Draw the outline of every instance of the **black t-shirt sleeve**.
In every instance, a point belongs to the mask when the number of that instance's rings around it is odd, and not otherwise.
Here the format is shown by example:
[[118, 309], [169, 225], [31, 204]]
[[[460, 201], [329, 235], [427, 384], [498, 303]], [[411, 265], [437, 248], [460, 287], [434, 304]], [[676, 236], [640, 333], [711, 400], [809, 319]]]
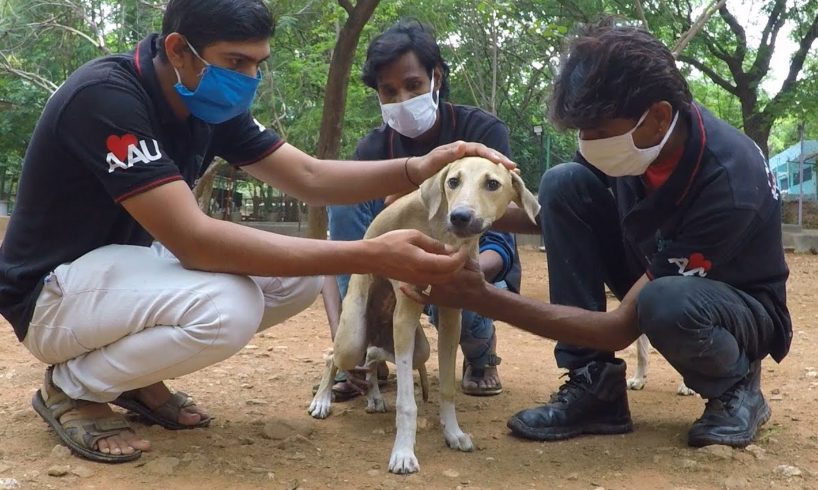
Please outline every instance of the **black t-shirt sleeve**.
[[99, 83], [82, 88], [72, 97], [57, 117], [55, 135], [63, 146], [101, 183], [107, 193], [117, 202], [156, 186], [182, 178], [175, 163], [164, 151], [153, 129], [146, 100], [133, 90], [108, 83]]
[[488, 128], [484, 131], [482, 135], [475, 140], [499, 152], [508, 157], [511, 158], [511, 153], [509, 141], [509, 131], [505, 124], [501, 120], [496, 120], [488, 124]]
[[277, 150], [284, 142], [277, 133], [270, 129], [266, 128], [261, 124], [248, 111], [215, 127], [214, 138], [214, 153], [235, 166], [241, 166], [255, 163]]

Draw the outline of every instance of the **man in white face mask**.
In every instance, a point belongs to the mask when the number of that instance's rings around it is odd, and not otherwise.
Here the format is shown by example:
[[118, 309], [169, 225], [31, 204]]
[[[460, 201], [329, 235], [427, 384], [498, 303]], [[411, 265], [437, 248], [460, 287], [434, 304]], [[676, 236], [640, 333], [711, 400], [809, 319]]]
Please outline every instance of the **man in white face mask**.
[[[384, 124], [371, 132], [359, 141], [354, 158], [364, 160], [375, 160], [391, 157], [410, 157], [424, 154], [426, 149], [457, 140], [477, 141], [506, 155], [510, 154], [507, 128], [502, 121], [481, 109], [445, 102], [448, 91], [448, 68], [429, 28], [415, 21], [400, 21], [371, 42], [363, 72], [363, 82], [377, 92]], [[461, 388], [467, 395], [498, 395], [502, 390], [497, 367], [500, 359], [496, 354], [496, 337], [492, 319], [464, 310], [460, 344], [465, 358]], [[480, 268], [488, 280], [512, 291], [519, 291], [520, 267], [514, 235], [489, 230], [480, 240]], [[356, 205], [330, 207], [330, 235], [333, 240], [357, 240], [362, 238], [369, 224], [386, 204], [380, 199]], [[360, 386], [342, 382], [335, 385], [336, 399], [359, 393]], [[345, 295], [349, 276], [338, 276], [338, 283], [341, 295]], [[437, 309], [432, 307], [429, 311], [432, 323], [436, 323]]]
[[[708, 400], [704, 411], [687, 434], [691, 446], [718, 444], [740, 447], [748, 445], [771, 414], [760, 388], [760, 361], [768, 355], [780, 362], [788, 352], [792, 334], [786, 299], [787, 268], [782, 250], [779, 193], [763, 155], [754, 142], [692, 101], [691, 94], [668, 49], [646, 31], [607, 22], [588, 27], [572, 40], [555, 82], [550, 104], [550, 118], [558, 127], [578, 130], [579, 161], [559, 165], [546, 172], [540, 186], [540, 227], [547, 249], [551, 305], [487, 288], [472, 264], [452, 283], [435, 288], [419, 301], [469, 308], [558, 342], [555, 351], [557, 365], [568, 370], [568, 378], [547, 404], [518, 412], [507, 423], [517, 436], [539, 440], [560, 440], [583, 434], [614, 434], [632, 431], [625, 377], [625, 362], [614, 355], [643, 334], [683, 377], [686, 385]], [[525, 221], [511, 211], [503, 219], [507, 229], [523, 233]], [[606, 312], [605, 285], [622, 301], [617, 310]]]

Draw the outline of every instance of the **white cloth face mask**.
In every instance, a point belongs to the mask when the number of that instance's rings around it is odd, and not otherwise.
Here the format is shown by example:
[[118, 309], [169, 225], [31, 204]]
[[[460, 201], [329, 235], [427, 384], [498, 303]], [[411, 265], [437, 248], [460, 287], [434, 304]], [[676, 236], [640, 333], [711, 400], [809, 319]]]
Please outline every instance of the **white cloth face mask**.
[[380, 104], [383, 121], [403, 136], [410, 138], [416, 138], [432, 128], [436, 121], [438, 104], [439, 90], [434, 91], [434, 70], [430, 76], [431, 84], [429, 92], [398, 103]]
[[648, 109], [640, 118], [633, 129], [625, 133], [612, 137], [592, 140], [578, 139], [580, 153], [589, 163], [611, 177], [636, 176], [643, 175], [651, 163], [655, 161], [674, 130], [679, 114], [677, 110], [670, 126], [661, 141], [657, 145], [647, 148], [638, 148], [633, 141], [633, 134], [646, 118], [649, 113]]

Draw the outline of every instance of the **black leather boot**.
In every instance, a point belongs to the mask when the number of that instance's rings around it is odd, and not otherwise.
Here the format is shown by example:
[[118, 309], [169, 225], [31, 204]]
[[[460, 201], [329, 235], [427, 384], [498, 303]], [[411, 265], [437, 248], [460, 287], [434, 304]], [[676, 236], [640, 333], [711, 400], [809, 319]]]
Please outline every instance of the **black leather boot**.
[[748, 375], [719, 397], [708, 400], [703, 414], [692, 426], [688, 434], [688, 444], [695, 447], [700, 447], [710, 445], [724, 445], [736, 447], [744, 447], [750, 444], [756, 436], [760, 426], [767, 422], [771, 415], [770, 407], [766, 402], [760, 389], [760, 360], [752, 364]]
[[627, 399], [627, 388], [625, 378], [625, 362], [619, 358], [613, 362], [595, 361], [582, 368], [574, 369], [567, 374], [568, 379], [551, 398], [550, 402], [545, 405], [521, 411], [510, 418], [507, 424], [514, 434], [528, 439], [552, 441], [566, 439], [585, 434], [622, 434], [633, 430]]

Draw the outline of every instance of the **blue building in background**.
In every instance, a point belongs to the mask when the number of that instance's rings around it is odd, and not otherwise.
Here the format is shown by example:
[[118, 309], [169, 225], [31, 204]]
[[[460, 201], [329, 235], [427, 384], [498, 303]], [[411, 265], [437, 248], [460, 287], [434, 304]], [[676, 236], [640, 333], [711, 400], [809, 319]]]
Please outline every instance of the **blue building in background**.
[[799, 168], [799, 160], [801, 149], [801, 143], [796, 144], [777, 154], [769, 159], [769, 165], [777, 180], [778, 186], [785, 200], [796, 200], [802, 191], [804, 200], [817, 201], [818, 197], [816, 193], [816, 157], [818, 157], [818, 140], [805, 140], [803, 145], [804, 153], [803, 183], [800, 179]]

